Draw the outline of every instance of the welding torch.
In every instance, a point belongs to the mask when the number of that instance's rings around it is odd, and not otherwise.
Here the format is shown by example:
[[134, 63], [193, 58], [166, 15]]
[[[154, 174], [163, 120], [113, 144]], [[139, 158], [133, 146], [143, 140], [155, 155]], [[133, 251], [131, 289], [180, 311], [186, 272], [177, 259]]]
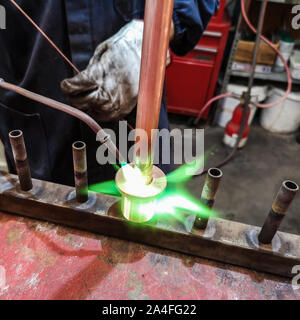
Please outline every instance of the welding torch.
[[12, 91], [25, 97], [43, 104], [55, 109], [62, 111], [71, 115], [86, 123], [95, 133], [99, 137], [100, 143], [105, 144], [108, 148], [111, 153], [116, 156], [120, 163], [126, 163], [126, 161], [116, 146], [112, 141], [110, 136], [105, 132], [97, 122], [85, 113], [75, 108], [68, 105], [49, 98], [43, 96], [32, 92], [15, 85], [9, 83], [0, 78], [0, 87], [7, 90]]

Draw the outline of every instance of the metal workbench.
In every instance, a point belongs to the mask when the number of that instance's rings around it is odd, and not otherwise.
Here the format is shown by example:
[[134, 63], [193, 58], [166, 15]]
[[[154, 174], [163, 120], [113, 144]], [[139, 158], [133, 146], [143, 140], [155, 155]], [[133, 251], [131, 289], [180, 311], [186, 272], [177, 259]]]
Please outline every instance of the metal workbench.
[[61, 227], [56, 225], [11, 215], [0, 213], [0, 299], [170, 299], [174, 300], [179, 299], [300, 299], [300, 289], [294, 291], [289, 280], [277, 277], [182, 254], [137, 244], [130, 242], [83, 232], [74, 229]]

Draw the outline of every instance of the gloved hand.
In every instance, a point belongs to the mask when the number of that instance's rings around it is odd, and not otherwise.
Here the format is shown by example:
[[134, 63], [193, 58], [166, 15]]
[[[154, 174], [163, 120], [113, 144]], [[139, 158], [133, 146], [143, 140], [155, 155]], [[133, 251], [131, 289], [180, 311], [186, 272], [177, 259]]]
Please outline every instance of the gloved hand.
[[[61, 84], [61, 88], [63, 92], [68, 98], [73, 106], [87, 113], [97, 121], [104, 122], [113, 121], [121, 119], [132, 111], [136, 105], [138, 95], [143, 33], [144, 21], [133, 20], [122, 28], [119, 32], [98, 46], [86, 69], [72, 78], [63, 80]], [[170, 56], [168, 52], [167, 65], [170, 61]]]
[[74, 77], [69, 79], [65, 79], [61, 84], [61, 88], [63, 92], [69, 99], [72, 105], [92, 116], [95, 120], [104, 122], [117, 120], [122, 118], [133, 110], [137, 103], [141, 57], [143, 30], [144, 22], [134, 20], [126, 25], [116, 34], [98, 46], [86, 69]]

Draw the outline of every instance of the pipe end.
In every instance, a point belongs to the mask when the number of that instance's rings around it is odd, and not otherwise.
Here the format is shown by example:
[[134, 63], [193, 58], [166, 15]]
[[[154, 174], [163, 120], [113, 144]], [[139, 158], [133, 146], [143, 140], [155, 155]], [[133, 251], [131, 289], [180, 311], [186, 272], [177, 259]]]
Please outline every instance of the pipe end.
[[10, 132], [9, 133], [9, 137], [12, 139], [16, 139], [22, 137], [23, 133], [21, 130], [14, 130]]
[[72, 146], [74, 150], [79, 151], [84, 150], [86, 148], [86, 144], [84, 142], [80, 141], [75, 141], [77, 142], [74, 142]]
[[223, 172], [220, 169], [216, 168], [211, 168], [208, 170], [208, 174], [213, 178], [220, 178], [223, 176]]
[[295, 192], [299, 191], [299, 186], [293, 181], [289, 180], [285, 180], [282, 184], [284, 188], [288, 190], [288, 191]]

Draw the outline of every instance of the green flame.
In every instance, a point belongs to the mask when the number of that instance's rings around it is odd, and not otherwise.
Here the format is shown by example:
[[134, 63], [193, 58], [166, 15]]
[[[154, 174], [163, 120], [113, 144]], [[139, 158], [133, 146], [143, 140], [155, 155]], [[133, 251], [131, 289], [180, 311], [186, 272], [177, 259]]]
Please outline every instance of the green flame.
[[92, 185], [93, 186], [89, 186], [89, 190], [94, 192], [99, 193], [111, 195], [121, 197], [121, 195], [117, 188], [116, 184], [114, 180], [109, 180], [111, 181], [108, 181]]
[[[188, 191], [185, 185], [202, 166], [209, 152], [206, 152], [205, 156], [197, 159], [190, 163], [182, 165], [179, 168], [167, 175], [167, 187], [164, 192], [153, 201], [142, 203], [134, 207], [138, 210], [137, 214], [145, 214], [145, 210], [149, 210], [150, 205], [151, 209], [156, 217], [171, 215], [177, 220], [183, 223], [186, 215], [182, 213], [192, 213], [199, 217], [207, 218], [217, 216], [216, 212], [212, 210], [203, 204]], [[108, 181], [96, 184], [89, 187], [89, 190], [99, 193], [121, 197], [121, 195], [117, 188], [115, 180]]]

